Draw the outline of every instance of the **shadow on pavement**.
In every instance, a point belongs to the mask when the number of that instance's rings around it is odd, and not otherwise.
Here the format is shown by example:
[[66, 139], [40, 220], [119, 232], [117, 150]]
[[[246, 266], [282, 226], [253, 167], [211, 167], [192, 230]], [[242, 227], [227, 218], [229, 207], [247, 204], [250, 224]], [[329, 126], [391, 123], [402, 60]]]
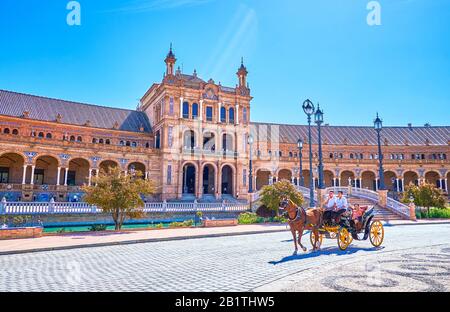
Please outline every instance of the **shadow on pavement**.
[[341, 256], [353, 254], [359, 251], [373, 252], [384, 249], [384, 247], [373, 247], [367, 248], [353, 247], [349, 246], [346, 251], [342, 251], [337, 247], [327, 247], [315, 252], [310, 251], [306, 253], [299, 252], [299, 254], [295, 254], [288, 256], [284, 257], [277, 261], [270, 261], [267, 263], [271, 264], [276, 265], [287, 262], [318, 257], [325, 255], [334, 255]]

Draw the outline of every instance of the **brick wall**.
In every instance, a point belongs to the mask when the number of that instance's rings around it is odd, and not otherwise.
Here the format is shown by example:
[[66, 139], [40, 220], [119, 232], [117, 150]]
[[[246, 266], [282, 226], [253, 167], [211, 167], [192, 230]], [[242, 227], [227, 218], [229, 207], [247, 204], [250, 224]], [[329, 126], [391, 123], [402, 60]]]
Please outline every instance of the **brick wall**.
[[20, 228], [4, 229], [0, 229], [0, 240], [12, 239], [29, 238], [35, 238], [40, 237], [42, 236], [43, 228], [41, 227], [29, 227], [25, 228]]

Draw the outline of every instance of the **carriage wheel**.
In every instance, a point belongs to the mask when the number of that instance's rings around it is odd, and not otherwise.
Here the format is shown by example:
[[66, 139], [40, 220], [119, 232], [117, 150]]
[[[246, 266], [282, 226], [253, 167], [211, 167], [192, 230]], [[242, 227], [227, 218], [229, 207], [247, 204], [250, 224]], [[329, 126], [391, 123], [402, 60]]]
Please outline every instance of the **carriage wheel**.
[[352, 239], [351, 235], [347, 229], [343, 227], [339, 230], [337, 237], [338, 247], [339, 245], [340, 250], [346, 250], [352, 241]]
[[374, 247], [379, 247], [382, 243], [384, 239], [384, 228], [381, 222], [379, 221], [375, 221], [371, 224], [370, 229], [370, 236], [369, 234], [370, 241]]
[[[313, 247], [314, 248], [315, 235], [313, 231], [311, 231], [310, 234], [310, 240], [311, 244]], [[323, 234], [319, 233], [318, 245], [317, 248], [320, 248], [322, 244], [323, 238]]]

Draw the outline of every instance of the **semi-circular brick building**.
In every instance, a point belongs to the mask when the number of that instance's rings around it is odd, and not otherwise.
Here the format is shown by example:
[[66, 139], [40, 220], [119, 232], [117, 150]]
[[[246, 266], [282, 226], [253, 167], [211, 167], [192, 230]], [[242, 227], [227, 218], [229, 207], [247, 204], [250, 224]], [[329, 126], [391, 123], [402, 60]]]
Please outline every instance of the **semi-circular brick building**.
[[[242, 62], [237, 72], [238, 84], [232, 88], [199, 78], [196, 73], [186, 75], [175, 69], [176, 59], [171, 49], [165, 60], [167, 73], [161, 82], [153, 84], [143, 96], [136, 111], [74, 102], [0, 90], [0, 197], [6, 197], [8, 201], [47, 201], [53, 196], [57, 201], [80, 200], [80, 186], [91, 183], [91, 177], [104, 167], [117, 166], [125, 170], [142, 170], [144, 177], [157, 181], [159, 188], [155, 200], [197, 200], [210, 201], [237, 198], [247, 198], [249, 170], [249, 146], [246, 141], [250, 132], [255, 139], [253, 146], [253, 186], [257, 189], [276, 180], [285, 179], [297, 184], [300, 176], [299, 163], [298, 138], [307, 142], [307, 127], [303, 125], [288, 125], [251, 122], [250, 105], [252, 98], [247, 82], [247, 70]], [[393, 196], [402, 191], [407, 184], [427, 181], [448, 192], [450, 181], [450, 126], [434, 127], [430, 126], [418, 127], [409, 125], [404, 127], [385, 127], [381, 133], [385, 166], [385, 183]], [[378, 186], [378, 160], [376, 134], [374, 128], [324, 125], [323, 130], [324, 179], [326, 186], [347, 186], [350, 182], [354, 187], [376, 190]], [[305, 143], [303, 155], [303, 174], [305, 186], [309, 186], [308, 147]], [[317, 168], [317, 132], [313, 127], [313, 140], [314, 168]], [[317, 184], [316, 169], [312, 172]]]

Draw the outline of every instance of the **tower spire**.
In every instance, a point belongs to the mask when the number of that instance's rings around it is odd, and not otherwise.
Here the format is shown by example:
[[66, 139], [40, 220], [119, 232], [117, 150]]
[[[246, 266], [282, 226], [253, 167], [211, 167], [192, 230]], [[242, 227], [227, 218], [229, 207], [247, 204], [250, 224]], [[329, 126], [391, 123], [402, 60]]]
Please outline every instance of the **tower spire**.
[[171, 44], [170, 42], [170, 48], [168, 53], [165, 59], [166, 67], [166, 75], [173, 75], [174, 73], [174, 67], [176, 62], [176, 58], [173, 52], [172, 42]]
[[237, 74], [239, 81], [239, 87], [244, 87], [244, 89], [247, 85], [247, 78], [248, 72], [244, 64], [244, 60], [242, 56], [241, 59], [241, 65], [239, 69], [238, 70]]

